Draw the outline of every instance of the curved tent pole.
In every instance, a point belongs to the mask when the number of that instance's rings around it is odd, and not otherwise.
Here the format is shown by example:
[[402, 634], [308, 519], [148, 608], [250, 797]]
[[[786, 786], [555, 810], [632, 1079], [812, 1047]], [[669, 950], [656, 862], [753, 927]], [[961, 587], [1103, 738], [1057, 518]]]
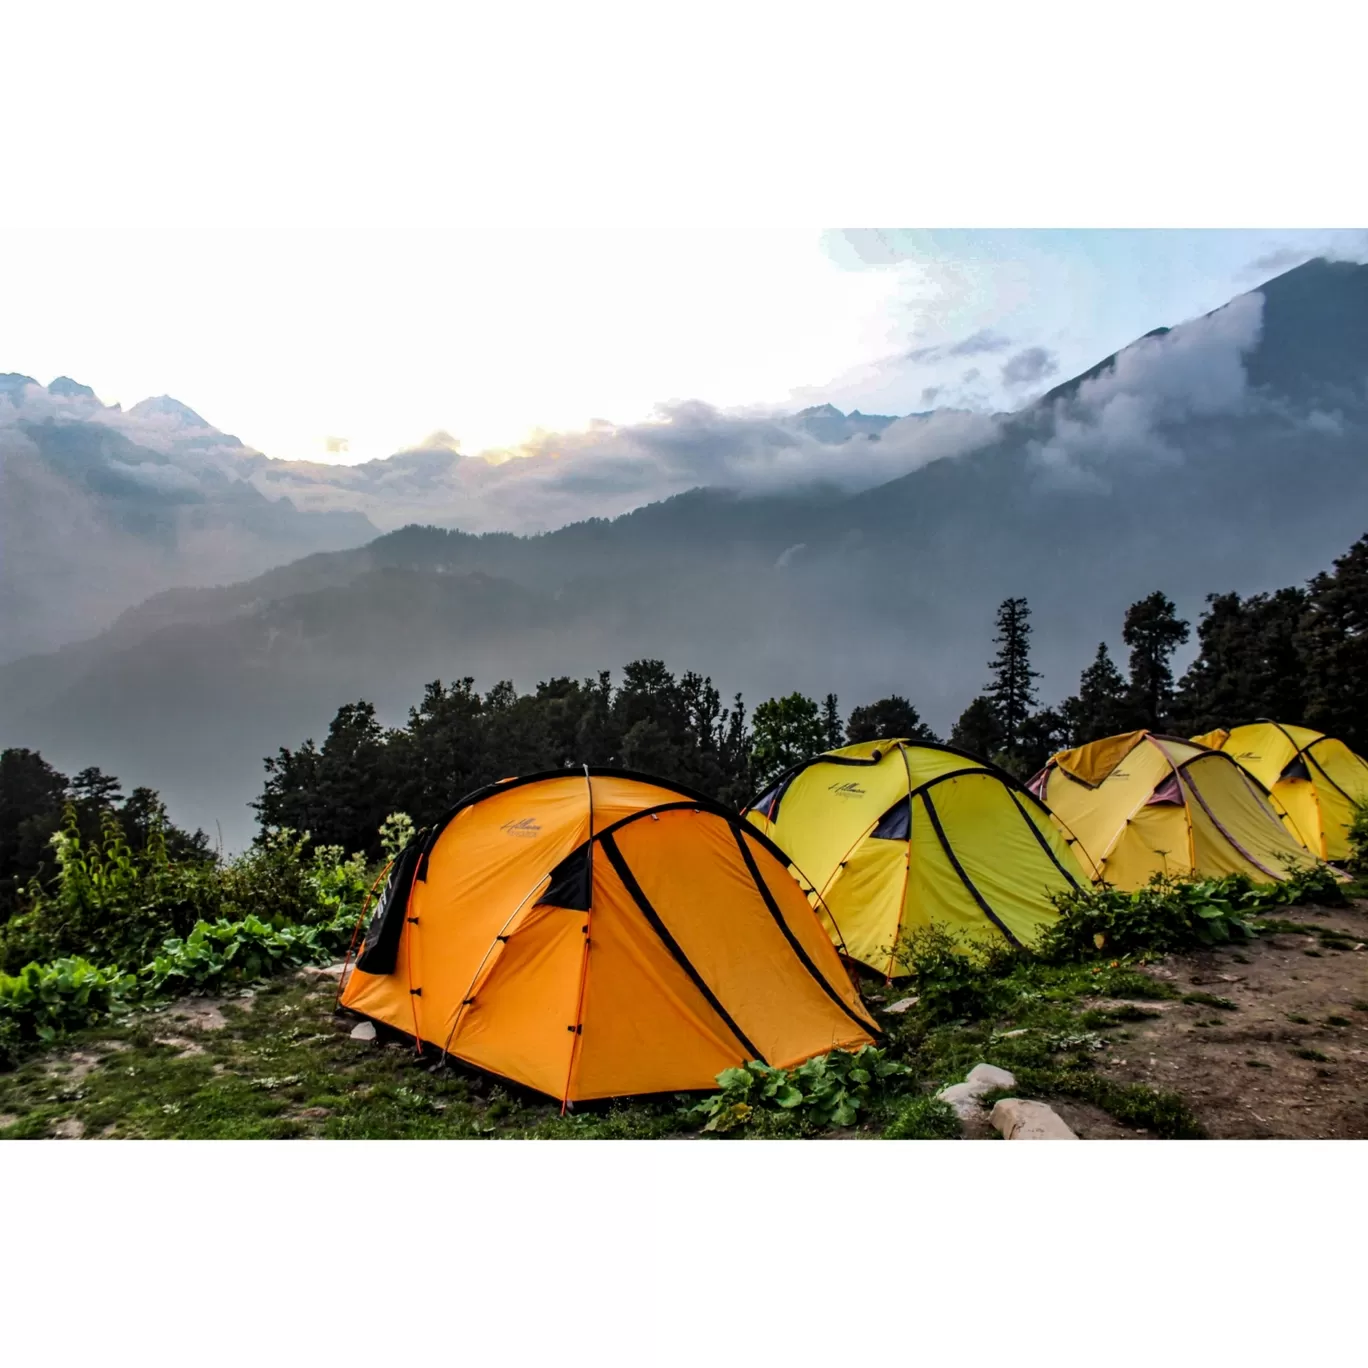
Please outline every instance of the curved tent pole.
[[342, 972], [339, 976], [339, 984], [334, 1006], [340, 1005], [341, 997], [348, 979], [348, 970], [359, 933], [372, 898], [394, 864], [392, 858], [384, 867], [363, 900], [344, 959]]
[[452, 1026], [442, 1047], [442, 1063], [444, 1063], [467, 1006], [473, 1002], [473, 990], [496, 946], [505, 941], [508, 928], [534, 895], [549, 881], [551, 876], [549, 872], [542, 875], [520, 902], [502, 925], [479, 963], [465, 994], [457, 1009]]
[[910, 867], [912, 848], [912, 809], [913, 787], [910, 765], [903, 742], [899, 740], [897, 748], [903, 763], [907, 781], [908, 827], [903, 884], [894, 936], [890, 951], [889, 967], [886, 973], [886, 983], [891, 985], [893, 972], [897, 962], [897, 948], [903, 922], [910, 879]]
[[596, 837], [594, 819], [594, 797], [589, 767], [585, 764], [584, 769], [588, 799], [588, 836], [586, 857], [589, 906], [585, 910], [584, 938], [574, 1020], [571, 1029], [573, 1033], [565, 1085], [561, 1102], [561, 1116], [565, 1115], [569, 1105], [569, 1097], [582, 1034], [582, 1015], [591, 941], [593, 897], [593, 854]]

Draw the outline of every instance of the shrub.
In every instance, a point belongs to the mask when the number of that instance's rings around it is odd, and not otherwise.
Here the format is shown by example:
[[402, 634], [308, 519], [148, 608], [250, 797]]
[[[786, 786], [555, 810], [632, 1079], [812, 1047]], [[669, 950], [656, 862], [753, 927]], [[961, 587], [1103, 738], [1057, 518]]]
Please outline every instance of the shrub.
[[1348, 836], [1351, 853], [1346, 864], [1349, 872], [1360, 878], [1368, 874], [1368, 802], [1356, 802], [1353, 806]]
[[914, 1098], [901, 1109], [893, 1121], [883, 1132], [884, 1139], [924, 1140], [961, 1138], [961, 1125], [953, 1110], [944, 1102], [933, 1096], [926, 1095]]
[[918, 996], [921, 1011], [927, 1019], [941, 1021], [985, 1016], [1003, 1004], [1001, 980], [1025, 959], [1025, 953], [1006, 944], [988, 945], [968, 939], [935, 922], [901, 936], [892, 952], [900, 963], [908, 968], [913, 992]]
[[704, 1120], [703, 1131], [723, 1134], [761, 1125], [767, 1113], [790, 1112], [812, 1130], [854, 1126], [861, 1113], [882, 1102], [899, 1081], [911, 1076], [910, 1067], [888, 1058], [878, 1047], [866, 1046], [855, 1053], [839, 1050], [809, 1060], [791, 1070], [777, 1069], [756, 1060], [717, 1075], [720, 1091], [687, 1110], [687, 1117]]
[[1117, 956], [1141, 953], [1165, 954], [1191, 948], [1249, 940], [1256, 931], [1249, 919], [1265, 906], [1284, 904], [1290, 895], [1305, 896], [1305, 889], [1284, 884], [1257, 887], [1244, 875], [1231, 875], [1220, 879], [1186, 880], [1157, 874], [1147, 886], [1130, 893], [1105, 886], [1075, 890], [1054, 897], [1059, 916], [1043, 933], [1034, 948], [1042, 958], [1056, 963], [1094, 958], [1101, 952]]
[[90, 1024], [134, 996], [137, 986], [136, 977], [116, 969], [98, 967], [81, 958], [69, 957], [47, 964], [29, 963], [17, 975], [0, 974], [0, 1023], [8, 1023], [11, 1049], [15, 1040], [51, 1041], [63, 1032]]
[[232, 922], [254, 915], [276, 927], [332, 923], [349, 910], [353, 919], [358, 913], [367, 888], [364, 857], [358, 854], [348, 858], [340, 846], [321, 846], [307, 853], [309, 834], [280, 829], [268, 832], [257, 845], [219, 871], [222, 915]]
[[109, 811], [102, 815], [99, 840], [82, 842], [75, 805], [67, 804], [62, 828], [52, 838], [58, 873], [49, 888], [32, 881], [24, 894], [24, 909], [7, 923], [0, 949], [0, 968], [10, 969], [33, 962], [88, 955], [103, 963], [140, 963], [169, 934], [185, 934], [199, 919], [216, 914], [218, 900], [214, 865], [201, 859], [175, 864], [170, 860], [162, 828], [154, 822], [144, 848], [136, 851], [129, 845], [118, 819]]

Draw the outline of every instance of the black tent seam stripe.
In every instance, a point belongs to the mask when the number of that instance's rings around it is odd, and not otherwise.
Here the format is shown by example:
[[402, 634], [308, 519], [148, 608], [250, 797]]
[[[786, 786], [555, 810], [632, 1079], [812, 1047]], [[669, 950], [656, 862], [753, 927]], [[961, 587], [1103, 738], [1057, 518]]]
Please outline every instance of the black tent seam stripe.
[[1015, 793], [1008, 790], [1023, 820], [1051, 861], [1074, 889], [1081, 892], [1081, 886], [1074, 877], [1065, 867], [1054, 853], [1044, 835], [1032, 820], [1020, 802]]
[[919, 795], [924, 803], [934, 831], [955, 872], [964, 886], [971, 894], [982, 910], [1013, 946], [1020, 948], [1021, 943], [996, 914], [983, 896], [970, 879], [949, 843], [929, 793], [924, 789]]
[[[745, 838], [739, 826], [733, 826], [732, 832], [745, 862], [751, 878], [771, 915], [806, 971], [819, 983], [827, 994], [848, 1017], [868, 1033], [872, 1029], [877, 1033], [879, 1028], [860, 1018], [841, 997], [824, 975], [818, 970], [788, 925], [745, 842]], [[786, 870], [783, 877], [790, 878]]]
[[666, 927], [631, 870], [611, 834], [605, 832], [600, 838], [604, 852], [623, 884], [667, 951], [685, 972], [709, 1004], [748, 1053], [748, 1058], [768, 1062], [739, 1028]]

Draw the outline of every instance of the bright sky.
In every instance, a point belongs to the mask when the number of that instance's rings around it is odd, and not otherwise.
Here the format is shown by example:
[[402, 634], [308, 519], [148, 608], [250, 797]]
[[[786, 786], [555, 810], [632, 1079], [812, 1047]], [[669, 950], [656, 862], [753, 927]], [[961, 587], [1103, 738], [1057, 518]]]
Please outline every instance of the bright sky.
[[[1020, 347], [1046, 347], [1062, 379], [1146, 330], [1211, 308], [1256, 282], [1247, 265], [1272, 250], [1353, 250], [1363, 235], [1292, 232], [838, 234], [778, 203], [757, 223], [754, 196], [806, 163], [815, 177], [840, 177], [820, 95], [785, 106], [750, 79], [754, 55], [718, 42], [702, 21], [732, 13], [706, 4], [689, 11], [700, 22], [671, 36], [672, 65], [652, 64], [660, 39], [632, 7], [509, 7], [479, 18], [459, 8], [311, 9], [240, 5], [24, 9], [6, 18], [0, 111], [8, 136], [0, 208], [0, 370], [77, 378], [114, 403], [168, 392], [271, 456], [352, 461], [386, 455], [445, 429], [469, 452], [518, 443], [534, 430], [642, 420], [662, 401], [699, 398], [722, 407], [832, 402], [869, 411], [908, 412], [938, 401], [1006, 408], [1039, 391], [1003, 386], [1000, 367]], [[910, 350], [953, 343], [988, 327], [1012, 344], [979, 357], [891, 365]], [[787, 60], [779, 10], [759, 5], [727, 22]], [[647, 101], [675, 110], [646, 129], [634, 113]], [[781, 124], [800, 139], [797, 155], [771, 142]]]

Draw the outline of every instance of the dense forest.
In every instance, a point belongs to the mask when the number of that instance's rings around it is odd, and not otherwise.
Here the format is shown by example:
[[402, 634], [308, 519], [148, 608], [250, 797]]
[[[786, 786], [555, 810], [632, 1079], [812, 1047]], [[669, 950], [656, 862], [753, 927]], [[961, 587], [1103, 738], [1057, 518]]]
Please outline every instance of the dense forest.
[[[392, 812], [407, 813], [418, 826], [432, 823], [465, 793], [506, 776], [579, 764], [614, 765], [674, 779], [738, 807], [779, 771], [820, 750], [885, 735], [935, 739], [910, 699], [895, 695], [858, 706], [844, 716], [834, 694], [817, 701], [797, 693], [764, 701], [749, 714], [739, 694], [726, 704], [712, 680], [690, 671], [677, 676], [659, 659], [629, 663], [616, 686], [608, 670], [588, 679], [552, 678], [525, 695], [504, 681], [481, 695], [470, 678], [431, 683], [403, 727], [384, 728], [370, 702], [358, 701], [340, 708], [322, 742], [307, 741], [265, 760], [265, 786], [255, 804], [263, 836], [284, 829], [308, 834], [313, 845], [379, 857], [381, 825]], [[1025, 598], [1002, 602], [983, 692], [969, 701], [947, 739], [1026, 778], [1059, 749], [1141, 726], [1186, 735], [1269, 716], [1326, 730], [1360, 751], [1368, 750], [1368, 721], [1358, 704], [1368, 684], [1368, 535], [1307, 585], [1245, 596], [1213, 593], [1195, 632], [1199, 653], [1183, 677], [1175, 679], [1172, 657], [1194, 630], [1158, 590], [1126, 610], [1121, 635], [1129, 654], [1122, 669], [1102, 643], [1073, 693], [1055, 706], [1042, 707], [1031, 657], [1031, 612]], [[172, 862], [214, 861], [206, 835], [178, 830], [156, 794], [140, 787], [125, 798], [118, 780], [91, 768], [69, 779], [29, 749], [0, 753], [0, 923], [20, 909], [34, 880], [40, 885], [55, 873], [53, 836], [66, 826], [89, 842], [113, 823], [134, 851], [156, 835]]]

